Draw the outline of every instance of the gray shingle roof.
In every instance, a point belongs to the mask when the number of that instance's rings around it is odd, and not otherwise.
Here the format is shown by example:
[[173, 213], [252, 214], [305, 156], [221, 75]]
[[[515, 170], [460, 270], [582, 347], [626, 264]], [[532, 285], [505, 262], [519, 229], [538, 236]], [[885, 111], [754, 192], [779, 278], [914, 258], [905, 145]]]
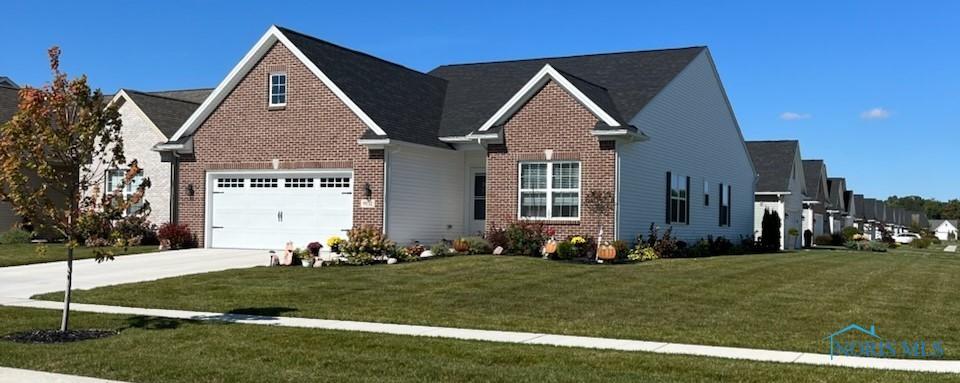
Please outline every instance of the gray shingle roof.
[[19, 89], [11, 87], [0, 86], [0, 124], [9, 121], [17, 111], [19, 102], [19, 98], [18, 95]]
[[14, 82], [13, 80], [8, 77], [2, 76], [0, 76], [0, 86], [3, 86], [13, 88], [19, 88], [19, 85]]
[[866, 217], [865, 205], [864, 196], [859, 194], [854, 194], [853, 200], [855, 212], [856, 212], [855, 217], [859, 219], [865, 219]]
[[822, 189], [822, 178], [825, 177], [825, 166], [823, 160], [802, 160], [805, 178], [805, 182], [809, 200], [820, 201], [822, 204], [828, 202], [827, 191]]
[[163, 91], [159, 91], [147, 92], [153, 95], [177, 99], [179, 100], [188, 101], [193, 103], [200, 104], [212, 93], [213, 89], [211, 88], [200, 88], [196, 89], [173, 90]]
[[951, 220], [935, 219], [931, 219], [930, 221], [929, 219], [930, 226], [929, 226], [931, 230], [935, 230], [938, 227], [944, 222], [949, 222], [956, 228], [960, 229], [960, 220]]
[[842, 194], [846, 191], [845, 186], [845, 179], [838, 177], [830, 177], [827, 181], [829, 190], [828, 199], [829, 197], [830, 205], [835, 209], [844, 209], [845, 201]]
[[864, 198], [863, 202], [864, 204], [863, 217], [867, 220], [880, 220], [877, 213], [878, 205], [878, 201], [872, 198]]
[[281, 32], [364, 112], [385, 131], [387, 137], [409, 142], [445, 147], [449, 146], [438, 140], [437, 131], [442, 114], [445, 85], [444, 80], [356, 51], [327, 42], [286, 28], [278, 27]]
[[854, 201], [853, 197], [855, 193], [851, 190], [846, 190], [844, 193], [844, 211], [848, 213], [852, 210], [856, 210], [854, 206], [853, 205]]
[[[614, 109], [625, 119], [631, 119], [695, 58], [707, 48], [703, 47], [684, 48], [531, 59], [441, 66], [427, 73], [448, 80], [442, 116], [438, 136], [462, 136], [476, 130], [547, 64], [566, 74], [572, 75], [597, 87], [605, 89], [612, 107], [600, 105], [605, 109]], [[587, 95], [596, 102], [597, 98]]]
[[[173, 136], [182, 125], [200, 105], [199, 103], [171, 97], [166, 95], [176, 95], [178, 91], [148, 92], [142, 92], [133, 90], [125, 89], [126, 93], [168, 139]], [[188, 98], [199, 99], [199, 95], [203, 93], [201, 90], [190, 90]], [[207, 89], [206, 92], [208, 94], [213, 90]]]
[[759, 175], [756, 188], [756, 192], [788, 192], [790, 179], [793, 171], [793, 167], [799, 146], [799, 142], [795, 140], [786, 140], [782, 141], [747, 141], [746, 144], [758, 174]]

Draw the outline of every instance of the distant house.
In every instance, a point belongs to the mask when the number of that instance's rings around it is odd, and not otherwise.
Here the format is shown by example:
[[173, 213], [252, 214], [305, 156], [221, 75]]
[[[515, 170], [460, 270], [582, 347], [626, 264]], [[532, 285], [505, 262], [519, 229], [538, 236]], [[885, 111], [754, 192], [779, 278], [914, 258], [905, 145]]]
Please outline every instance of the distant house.
[[829, 191], [830, 207], [828, 210], [829, 215], [828, 220], [828, 229], [830, 233], [839, 233], [842, 229], [847, 213], [846, 199], [844, 197], [846, 190], [846, 180], [843, 178], [832, 177], [827, 179]]
[[[159, 224], [174, 220], [175, 200], [171, 195], [171, 191], [175, 190], [171, 176], [171, 163], [161, 162], [161, 156], [151, 149], [159, 142], [167, 142], [210, 93], [213, 89], [198, 89], [151, 92], [144, 92], [128, 89], [120, 89], [110, 102], [117, 105], [122, 123], [121, 134], [123, 138], [125, 156], [128, 161], [136, 159], [143, 171], [124, 192], [133, 194], [142, 179], [147, 178], [151, 179], [151, 186], [146, 192], [144, 199], [151, 205], [150, 221]], [[107, 192], [112, 191], [125, 175], [127, 168], [105, 169], [103, 190]]]
[[[827, 208], [829, 204], [827, 181], [827, 170], [823, 160], [803, 160], [804, 174], [807, 194], [805, 196], [803, 203], [803, 233], [809, 231], [811, 239], [829, 232], [825, 228], [825, 221], [827, 214]], [[809, 244], [804, 244], [812, 247], [813, 243]]]
[[[18, 87], [9, 78], [0, 76], [0, 125], [10, 120], [16, 112], [18, 108]], [[0, 231], [5, 231], [13, 226], [21, 223], [21, 219], [14, 213], [10, 205], [6, 203], [0, 203]]]
[[853, 194], [853, 202], [855, 213], [853, 217], [854, 219], [854, 227], [856, 227], [859, 232], [866, 234], [865, 226], [866, 222], [866, 214], [865, 199], [862, 194]]
[[863, 212], [864, 222], [862, 232], [871, 239], [879, 239], [879, 229], [882, 218], [882, 210], [880, 205], [882, 202], [872, 198], [864, 198], [864, 208]]
[[858, 212], [855, 205], [854, 195], [854, 191], [849, 189], [844, 192], [843, 196], [844, 200], [844, 208], [845, 206], [843, 223], [841, 227], [841, 231], [843, 228], [855, 226], [856, 216]]
[[960, 230], [960, 220], [938, 220], [930, 220], [930, 230], [934, 232], [935, 236], [941, 240], [954, 240], [958, 238], [958, 230]]
[[9, 78], [4, 76], [0, 76], [0, 87], [12, 88], [16, 89], [20, 87], [14, 82], [14, 81]]
[[[802, 217], [803, 213], [803, 202], [807, 194], [806, 179], [800, 153], [799, 141], [794, 140], [783, 141], [748, 141], [747, 146], [758, 173], [758, 179], [755, 194], [754, 217], [755, 235], [759, 236], [762, 230], [762, 218], [765, 211], [777, 212], [782, 220], [781, 249], [790, 249], [797, 248], [803, 231]], [[796, 229], [801, 235], [796, 238], [789, 236], [790, 229]]]

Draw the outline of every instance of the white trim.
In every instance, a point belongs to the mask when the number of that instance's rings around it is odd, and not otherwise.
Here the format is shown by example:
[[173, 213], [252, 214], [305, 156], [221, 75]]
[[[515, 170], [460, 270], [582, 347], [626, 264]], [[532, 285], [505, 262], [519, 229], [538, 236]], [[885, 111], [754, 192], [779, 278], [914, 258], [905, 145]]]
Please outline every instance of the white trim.
[[778, 196], [789, 195], [793, 194], [790, 192], [755, 192], [755, 195], [773, 195]]
[[[581, 219], [583, 194], [582, 191], [582, 178], [583, 166], [581, 161], [577, 160], [566, 160], [548, 161], [536, 160], [534, 161], [519, 161], [517, 164], [517, 212], [516, 216], [520, 220], [545, 221], [578, 221]], [[577, 217], [552, 217], [552, 201], [554, 192], [576, 192], [578, 196]], [[571, 189], [553, 188], [552, 182], [553, 178], [553, 164], [577, 163], [578, 177], [578, 181], [577, 188]], [[522, 189], [522, 166], [530, 164], [546, 164], [546, 187], [542, 189]], [[546, 217], [526, 217], [522, 216], [522, 194], [525, 192], [533, 193], [538, 192], [542, 192], [546, 194]]]
[[192, 134], [209, 116], [224, 99], [271, 48], [275, 42], [280, 42], [303, 64], [329, 88], [337, 97], [342, 102], [372, 130], [378, 135], [385, 136], [385, 132], [310, 60], [275, 26], [271, 26], [267, 31], [198, 108], [169, 141], [177, 141], [185, 135]]
[[[286, 103], [288, 91], [287, 93], [288, 84], [287, 73], [284, 71], [271, 71], [268, 75], [268, 107], [284, 107], [288, 104]], [[283, 96], [284, 102], [280, 103], [273, 103], [273, 85], [273, 76], [283, 76], [284, 83], [283, 84], [284, 89]]]
[[543, 86], [551, 79], [555, 81], [560, 85], [579, 102], [602, 121], [608, 125], [614, 127], [618, 127], [622, 125], [586, 96], [568, 80], [549, 64], [547, 64], [535, 75], [515, 94], [492, 116], [484, 123], [478, 131], [484, 132], [494, 126], [503, 122], [511, 116]]
[[349, 173], [351, 180], [351, 191], [353, 191], [357, 185], [353, 169], [345, 168], [307, 168], [303, 169], [227, 169], [207, 170], [204, 177], [205, 186], [204, 187], [204, 239], [203, 237], [204, 248], [211, 248], [212, 240], [212, 196], [213, 184], [215, 176], [229, 175], [268, 174], [274, 174], [278, 175], [287, 174], [313, 174], [336, 173]]
[[388, 145], [391, 143], [391, 139], [358, 139], [357, 142], [360, 145], [371, 146], [375, 146], [380, 145], [378, 146]]

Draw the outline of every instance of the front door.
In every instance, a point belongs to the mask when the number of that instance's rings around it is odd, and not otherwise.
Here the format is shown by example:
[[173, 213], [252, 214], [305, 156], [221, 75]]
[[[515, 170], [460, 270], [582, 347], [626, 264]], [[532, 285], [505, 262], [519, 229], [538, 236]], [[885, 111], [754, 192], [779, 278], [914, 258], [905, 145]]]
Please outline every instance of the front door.
[[471, 210], [470, 208], [469, 231], [469, 235], [477, 235], [483, 233], [485, 229], [485, 223], [486, 203], [485, 199], [486, 191], [486, 176], [484, 170], [474, 170], [471, 175], [470, 202]]

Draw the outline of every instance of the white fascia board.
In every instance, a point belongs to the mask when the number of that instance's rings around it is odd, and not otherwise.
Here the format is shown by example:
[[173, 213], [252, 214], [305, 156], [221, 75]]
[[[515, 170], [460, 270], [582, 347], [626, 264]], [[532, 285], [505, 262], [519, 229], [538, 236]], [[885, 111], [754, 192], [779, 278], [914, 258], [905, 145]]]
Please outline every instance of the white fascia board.
[[507, 119], [528, 101], [544, 85], [551, 79], [555, 81], [559, 84], [579, 102], [596, 116], [609, 126], [618, 127], [622, 125], [586, 96], [555, 69], [549, 64], [547, 64], [535, 75], [492, 116], [484, 123], [478, 131], [483, 132], [488, 130], [492, 127], [501, 123]]
[[479, 134], [471, 133], [464, 136], [451, 136], [441, 137], [437, 138], [442, 142], [451, 143], [458, 143], [473, 142], [479, 140], [495, 140], [500, 138], [500, 135], [496, 133]]
[[778, 196], [783, 195], [790, 195], [793, 193], [789, 192], [755, 192], [755, 195], [774, 195]]
[[205, 100], [176, 133], [170, 141], [177, 141], [185, 135], [192, 134], [197, 128], [215, 109], [232, 90], [269, 50], [275, 42], [280, 41], [303, 64], [315, 75], [353, 112], [372, 130], [378, 135], [384, 136], [387, 134], [310, 60], [275, 26], [271, 26], [268, 30]]
[[389, 139], [358, 139], [357, 142], [359, 145], [370, 146], [382, 146], [389, 145], [392, 141]]

